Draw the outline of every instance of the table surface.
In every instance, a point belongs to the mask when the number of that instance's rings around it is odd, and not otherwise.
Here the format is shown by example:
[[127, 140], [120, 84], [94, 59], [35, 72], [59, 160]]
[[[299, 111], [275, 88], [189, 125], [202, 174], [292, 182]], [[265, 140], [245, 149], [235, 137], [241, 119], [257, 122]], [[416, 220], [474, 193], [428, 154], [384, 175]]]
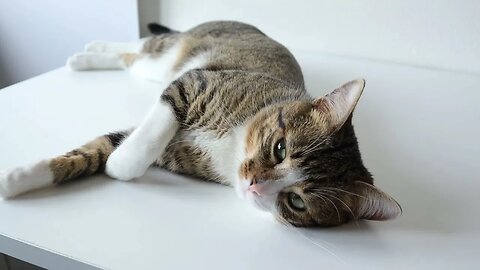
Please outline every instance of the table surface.
[[[94, 268], [125, 269], [319, 269], [327, 267], [351, 269], [473, 269], [480, 263], [480, 213], [478, 209], [480, 178], [477, 169], [480, 162], [480, 76], [301, 52], [295, 52], [304, 70], [307, 86], [311, 93], [321, 95], [348, 80], [360, 77], [367, 79], [366, 88], [354, 116], [354, 122], [365, 164], [374, 175], [377, 185], [395, 197], [402, 205], [404, 212], [400, 218], [386, 222], [360, 222], [330, 229], [297, 229], [278, 224], [268, 215], [256, 210], [237, 198], [231, 188], [190, 179], [153, 168], [143, 177], [133, 182], [115, 181], [101, 175], [60, 187], [48, 188], [7, 201], [0, 201], [0, 251], [50, 269], [90, 269]], [[4, 169], [26, 164], [63, 153], [105, 132], [134, 126], [162, 92], [156, 84], [136, 79], [123, 72], [111, 71], [75, 73], [62, 68], [0, 90], [0, 168]]]

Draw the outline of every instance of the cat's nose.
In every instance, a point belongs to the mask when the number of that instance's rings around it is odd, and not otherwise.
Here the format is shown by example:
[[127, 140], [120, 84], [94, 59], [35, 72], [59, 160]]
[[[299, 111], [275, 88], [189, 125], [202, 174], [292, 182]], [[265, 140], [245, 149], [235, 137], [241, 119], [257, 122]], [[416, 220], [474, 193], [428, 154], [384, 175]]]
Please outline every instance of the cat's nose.
[[261, 193], [259, 189], [259, 186], [255, 184], [251, 184], [248, 189], [248, 191], [253, 193], [259, 196], [261, 196]]
[[248, 186], [251, 186], [257, 184], [261, 184], [265, 182], [265, 180], [259, 180], [258, 178], [254, 177], [250, 180], [250, 185]]
[[256, 179], [252, 179], [251, 183], [250, 181], [250, 186], [248, 187], [248, 191], [253, 193], [259, 196], [261, 196], [265, 193], [266, 185], [265, 181], [262, 181], [262, 183], [258, 183], [260, 182]]

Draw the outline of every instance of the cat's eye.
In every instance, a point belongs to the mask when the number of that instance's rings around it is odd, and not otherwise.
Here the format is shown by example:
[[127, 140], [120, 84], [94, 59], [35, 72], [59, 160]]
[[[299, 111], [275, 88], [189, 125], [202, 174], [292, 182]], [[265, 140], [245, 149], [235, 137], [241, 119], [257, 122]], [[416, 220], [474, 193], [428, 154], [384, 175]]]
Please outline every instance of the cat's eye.
[[295, 210], [296, 210], [300, 211], [305, 210], [305, 204], [302, 198], [297, 194], [293, 192], [290, 192], [288, 195], [288, 200], [289, 206]]
[[274, 147], [274, 155], [278, 163], [281, 163], [286, 157], [286, 145], [285, 138], [280, 138], [282, 139], [278, 140]]

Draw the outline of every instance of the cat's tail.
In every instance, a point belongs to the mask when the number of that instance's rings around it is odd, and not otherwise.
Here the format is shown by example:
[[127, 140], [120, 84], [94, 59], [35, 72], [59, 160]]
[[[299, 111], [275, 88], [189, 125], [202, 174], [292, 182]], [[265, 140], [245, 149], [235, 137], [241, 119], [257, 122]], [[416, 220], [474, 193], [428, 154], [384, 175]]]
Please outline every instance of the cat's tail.
[[54, 158], [43, 160], [30, 166], [16, 168], [5, 172], [0, 172], [0, 198], [11, 198], [23, 193], [33, 190], [53, 185], [64, 183], [77, 178], [87, 176], [104, 171], [106, 162], [109, 156], [121, 142], [125, 138], [131, 133], [131, 130], [114, 132], [99, 137], [78, 148], [63, 155]]
[[179, 31], [176, 31], [164, 26], [157, 23], [149, 23], [147, 26], [150, 32], [155, 35], [159, 35], [169, 33], [176, 33]]

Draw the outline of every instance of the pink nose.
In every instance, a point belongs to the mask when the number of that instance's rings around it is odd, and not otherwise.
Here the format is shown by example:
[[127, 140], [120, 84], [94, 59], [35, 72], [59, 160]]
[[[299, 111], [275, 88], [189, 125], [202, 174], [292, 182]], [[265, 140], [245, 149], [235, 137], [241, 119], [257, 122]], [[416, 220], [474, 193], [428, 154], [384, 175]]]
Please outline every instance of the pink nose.
[[248, 187], [248, 191], [249, 191], [258, 195], [260, 195], [258, 191], [257, 190], [256, 185], [251, 185]]
[[261, 196], [263, 193], [264, 195], [265, 188], [265, 184], [257, 184], [253, 183], [248, 187], [248, 191], [249, 191], [256, 194], [256, 195]]

